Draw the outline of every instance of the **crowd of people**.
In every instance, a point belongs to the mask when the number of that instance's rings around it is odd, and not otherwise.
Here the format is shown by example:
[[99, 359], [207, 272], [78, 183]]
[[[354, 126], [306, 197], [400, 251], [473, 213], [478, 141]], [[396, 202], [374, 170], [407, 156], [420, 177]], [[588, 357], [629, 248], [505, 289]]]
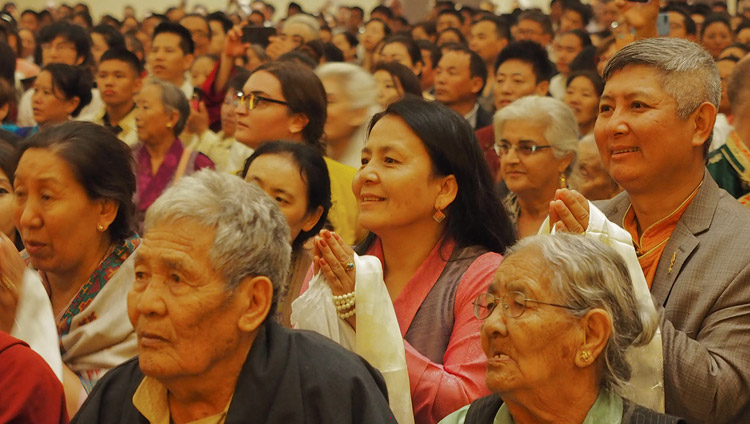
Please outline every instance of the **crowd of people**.
[[33, 10], [5, 3], [0, 19], [0, 423], [226, 423], [259, 422], [372, 423], [750, 423], [750, 251], [741, 240], [750, 225], [750, 8], [741, 3], [733, 16], [723, 1], [690, 4], [680, 1], [552, 0], [548, 10], [531, 9], [498, 15], [488, 1], [477, 8], [436, 0], [422, 22], [408, 22], [398, 0], [391, 0], [367, 12], [356, 5], [311, 11], [292, 1], [285, 12], [261, 1], [214, 11], [182, 5], [138, 17], [132, 7], [95, 23], [85, 3]]

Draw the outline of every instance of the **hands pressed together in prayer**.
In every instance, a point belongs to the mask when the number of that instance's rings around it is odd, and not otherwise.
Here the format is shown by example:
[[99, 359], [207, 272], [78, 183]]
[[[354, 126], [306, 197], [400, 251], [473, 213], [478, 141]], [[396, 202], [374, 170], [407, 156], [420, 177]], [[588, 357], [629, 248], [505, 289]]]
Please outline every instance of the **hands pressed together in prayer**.
[[550, 230], [553, 228], [558, 232], [566, 232], [576, 234], [581, 234], [585, 232], [588, 227], [589, 221], [589, 207], [587, 199], [577, 191], [568, 189], [557, 189], [554, 200], [550, 202], [549, 214]]
[[[316, 275], [320, 270], [331, 289], [334, 297], [339, 296], [344, 296], [352, 293], [352, 300], [355, 287], [356, 272], [354, 262], [354, 253], [351, 247], [347, 245], [339, 235], [331, 231], [324, 229], [314, 238], [314, 247], [313, 270]], [[345, 319], [352, 327], [356, 329], [356, 315], [353, 314]], [[355, 304], [351, 310], [357, 307]], [[341, 310], [339, 314], [341, 317]]]

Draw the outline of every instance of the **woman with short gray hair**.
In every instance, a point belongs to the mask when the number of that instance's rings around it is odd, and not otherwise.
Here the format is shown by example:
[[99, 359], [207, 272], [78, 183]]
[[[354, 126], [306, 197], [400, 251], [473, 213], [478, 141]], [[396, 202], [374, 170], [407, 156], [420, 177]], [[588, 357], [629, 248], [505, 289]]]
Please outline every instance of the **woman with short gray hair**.
[[355, 168], [359, 168], [361, 151], [364, 146], [366, 127], [369, 120], [379, 109], [376, 99], [377, 95], [377, 85], [371, 74], [359, 66], [347, 63], [331, 63], [322, 65], [315, 71], [323, 83], [328, 101], [327, 106], [327, 118], [324, 129], [325, 133], [326, 155], [335, 160]]
[[493, 394], [479, 400], [447, 417], [441, 423], [555, 422], [638, 423], [678, 423], [683, 421], [639, 406], [622, 396], [640, 362], [631, 358], [631, 348], [648, 345], [658, 329], [658, 315], [640, 306], [625, 260], [611, 247], [598, 240], [570, 234], [554, 234], [526, 238], [508, 250], [487, 293], [480, 294], [474, 301], [474, 316], [484, 321], [481, 332], [483, 349], [487, 359], [486, 384]]
[[505, 200], [505, 204], [514, 219], [519, 238], [535, 234], [546, 217], [549, 209], [549, 202], [553, 200], [557, 189], [567, 187], [567, 180], [576, 162], [579, 127], [574, 114], [566, 104], [551, 97], [527, 96], [519, 99], [498, 111], [493, 118], [495, 138], [495, 150], [500, 159], [500, 173], [510, 192]]
[[146, 210], [166, 188], [178, 180], [182, 176], [203, 168], [214, 168], [213, 162], [203, 154], [185, 148], [179, 137], [183, 130], [190, 112], [188, 101], [180, 89], [173, 84], [157, 79], [152, 79], [146, 82], [136, 98], [135, 114], [139, 143], [133, 147], [136, 164], [137, 190], [136, 199], [136, 210], [139, 232], [142, 226]]

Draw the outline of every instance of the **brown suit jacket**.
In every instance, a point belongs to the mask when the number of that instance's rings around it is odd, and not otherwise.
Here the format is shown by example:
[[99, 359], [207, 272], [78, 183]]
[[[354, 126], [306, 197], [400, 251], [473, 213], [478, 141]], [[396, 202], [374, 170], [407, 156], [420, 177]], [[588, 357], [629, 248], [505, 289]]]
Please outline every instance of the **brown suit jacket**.
[[[674, 229], [658, 265], [651, 292], [658, 310], [662, 308], [662, 332], [664, 355], [664, 376], [667, 414], [686, 418], [689, 423], [750, 423], [750, 242], [750, 212], [717, 185], [706, 170], [703, 184]], [[596, 203], [609, 220], [620, 225], [630, 203], [628, 194], [624, 192], [610, 200]]]

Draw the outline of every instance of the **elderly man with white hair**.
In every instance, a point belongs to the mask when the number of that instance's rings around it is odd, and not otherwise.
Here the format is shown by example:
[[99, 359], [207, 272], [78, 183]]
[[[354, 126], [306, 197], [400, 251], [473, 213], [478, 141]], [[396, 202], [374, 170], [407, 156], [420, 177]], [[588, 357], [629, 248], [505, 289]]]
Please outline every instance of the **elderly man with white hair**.
[[258, 187], [231, 175], [208, 171], [182, 178], [152, 205], [147, 214], [143, 242], [135, 260], [136, 280], [128, 296], [128, 315], [138, 337], [138, 356], [109, 372], [97, 385], [73, 421], [77, 423], [227, 423], [253, 422], [378, 423], [395, 422], [389, 408], [384, 381], [378, 372], [362, 359], [318, 335], [309, 332], [284, 329], [268, 318], [276, 307], [280, 282], [284, 282], [290, 259], [289, 229], [284, 216], [275, 202]]
[[277, 30], [277, 35], [270, 37], [270, 43], [266, 49], [266, 53], [272, 61], [283, 54], [293, 50], [306, 42], [320, 38], [320, 25], [317, 20], [313, 16], [300, 13], [290, 17], [283, 22]]

